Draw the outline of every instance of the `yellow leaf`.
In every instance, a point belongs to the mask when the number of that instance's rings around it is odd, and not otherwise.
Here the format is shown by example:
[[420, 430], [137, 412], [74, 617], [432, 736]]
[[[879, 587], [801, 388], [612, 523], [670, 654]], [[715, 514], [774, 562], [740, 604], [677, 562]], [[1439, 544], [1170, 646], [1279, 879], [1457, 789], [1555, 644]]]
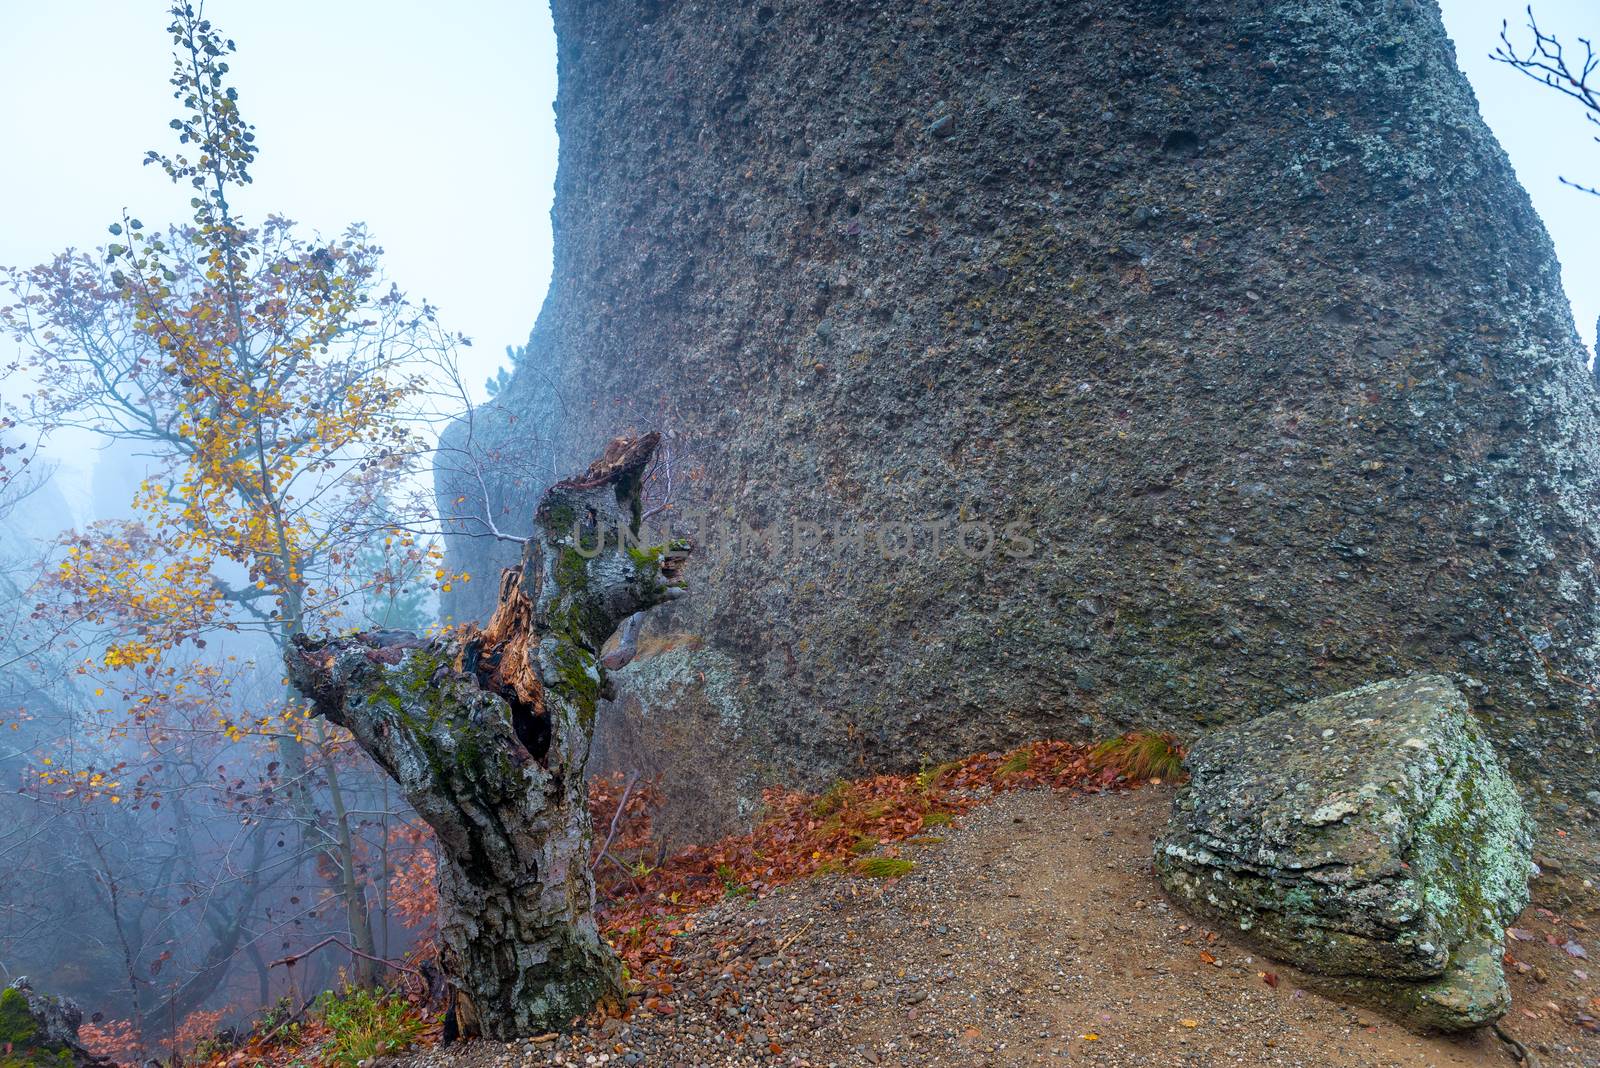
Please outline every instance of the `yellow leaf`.
[[1194, 1028], [1198, 1027], [1198, 1022], [1196, 1019], [1188, 1018], [1184, 1018], [1179, 1021], [1182, 1026], [1186, 1028]]

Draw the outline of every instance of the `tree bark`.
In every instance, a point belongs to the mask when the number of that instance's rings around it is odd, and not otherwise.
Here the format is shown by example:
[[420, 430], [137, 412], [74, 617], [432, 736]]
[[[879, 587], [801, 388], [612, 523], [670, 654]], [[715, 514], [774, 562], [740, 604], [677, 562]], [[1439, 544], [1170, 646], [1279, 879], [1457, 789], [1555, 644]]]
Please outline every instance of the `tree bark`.
[[502, 1039], [563, 1027], [620, 991], [620, 968], [595, 926], [589, 856], [592, 834], [584, 776], [597, 702], [607, 681], [599, 650], [623, 619], [681, 594], [681, 546], [638, 547], [640, 485], [658, 436], [636, 439], [616, 439], [584, 474], [555, 485], [542, 497], [520, 565], [502, 573], [498, 610], [488, 625], [426, 640], [410, 634], [379, 632], [326, 640], [298, 638], [287, 658], [291, 681], [314, 702], [314, 712], [351, 731], [359, 745], [392, 776], [411, 805], [434, 830], [440, 843], [441, 964], [455, 995], [460, 1032]]

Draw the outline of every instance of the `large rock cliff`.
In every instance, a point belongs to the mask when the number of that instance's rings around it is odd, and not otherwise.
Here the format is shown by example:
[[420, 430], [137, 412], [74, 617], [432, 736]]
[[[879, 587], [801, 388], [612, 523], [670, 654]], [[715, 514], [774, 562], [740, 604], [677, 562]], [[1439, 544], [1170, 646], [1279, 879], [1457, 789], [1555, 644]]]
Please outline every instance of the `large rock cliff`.
[[[1595, 663], [1597, 400], [1544, 229], [1479, 115], [1432, 0], [1120, 0], [907, 2], [554, 0], [560, 71], [555, 277], [524, 366], [502, 404], [562, 412], [538, 447], [579, 455], [627, 428], [661, 427], [674, 443], [679, 528], [696, 528], [701, 584], [656, 636], [672, 653], [682, 706], [740, 752], [726, 779], [826, 778], [854, 766], [900, 766], [1038, 735], [1088, 735], [1149, 723], [1189, 733], [1375, 679], [1419, 671], [1465, 673], [1476, 712], [1526, 782], [1594, 785], [1594, 720], [1583, 689], [1555, 676], [1589, 677]], [[679, 716], [652, 678], [642, 722]], [[482, 417], [513, 443], [534, 428]], [[458, 559], [483, 558], [482, 540], [457, 543]]]

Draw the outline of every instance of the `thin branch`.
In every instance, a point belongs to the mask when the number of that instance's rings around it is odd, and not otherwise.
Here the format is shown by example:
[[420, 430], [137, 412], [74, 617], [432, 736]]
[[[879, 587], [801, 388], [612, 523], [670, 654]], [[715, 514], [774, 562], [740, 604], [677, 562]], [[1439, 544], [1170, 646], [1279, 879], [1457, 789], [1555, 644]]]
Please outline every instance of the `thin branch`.
[[300, 953], [289, 955], [269, 963], [269, 968], [283, 965], [292, 968], [298, 962], [330, 944], [338, 945], [355, 956], [384, 965], [394, 970], [421, 978], [421, 973], [407, 965], [391, 960], [365, 953], [352, 947], [337, 936], [329, 936]]
[[[1503, 21], [1499, 46], [1489, 55], [1492, 60], [1508, 65], [1531, 79], [1580, 103], [1586, 109], [1588, 121], [1600, 124], [1600, 59], [1591, 40], [1581, 37], [1576, 39], [1583, 48], [1582, 60], [1570, 60], [1561, 39], [1540, 29], [1531, 5], [1526, 10], [1528, 30], [1532, 32], [1532, 39], [1524, 49], [1512, 43], [1508, 21]], [[1600, 197], [1600, 189], [1561, 177], [1561, 183], [1585, 193]]]
[[628, 779], [611, 822], [607, 836], [600, 850], [599, 855], [591, 866], [591, 870], [598, 867], [600, 858], [607, 855], [618, 831], [630, 793], [638, 779], [638, 773], [633, 771]]

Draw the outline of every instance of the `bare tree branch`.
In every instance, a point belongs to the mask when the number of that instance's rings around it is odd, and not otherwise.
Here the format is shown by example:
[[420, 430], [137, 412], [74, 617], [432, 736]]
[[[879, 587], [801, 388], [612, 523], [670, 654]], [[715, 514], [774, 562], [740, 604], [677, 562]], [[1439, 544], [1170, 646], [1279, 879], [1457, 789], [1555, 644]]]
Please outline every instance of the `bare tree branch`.
[[[1579, 102], [1585, 110], [1585, 117], [1590, 123], [1600, 126], [1600, 63], [1592, 41], [1582, 37], [1576, 38], [1583, 51], [1582, 59], [1570, 58], [1559, 37], [1541, 30], [1531, 5], [1526, 9], [1527, 27], [1533, 38], [1522, 49], [1512, 42], [1508, 21], [1502, 21], [1501, 42], [1489, 58], [1512, 67], [1535, 81]], [[1588, 194], [1600, 196], [1600, 189], [1561, 177], [1561, 183]], [[1600, 144], [1600, 135], [1594, 140]]]

